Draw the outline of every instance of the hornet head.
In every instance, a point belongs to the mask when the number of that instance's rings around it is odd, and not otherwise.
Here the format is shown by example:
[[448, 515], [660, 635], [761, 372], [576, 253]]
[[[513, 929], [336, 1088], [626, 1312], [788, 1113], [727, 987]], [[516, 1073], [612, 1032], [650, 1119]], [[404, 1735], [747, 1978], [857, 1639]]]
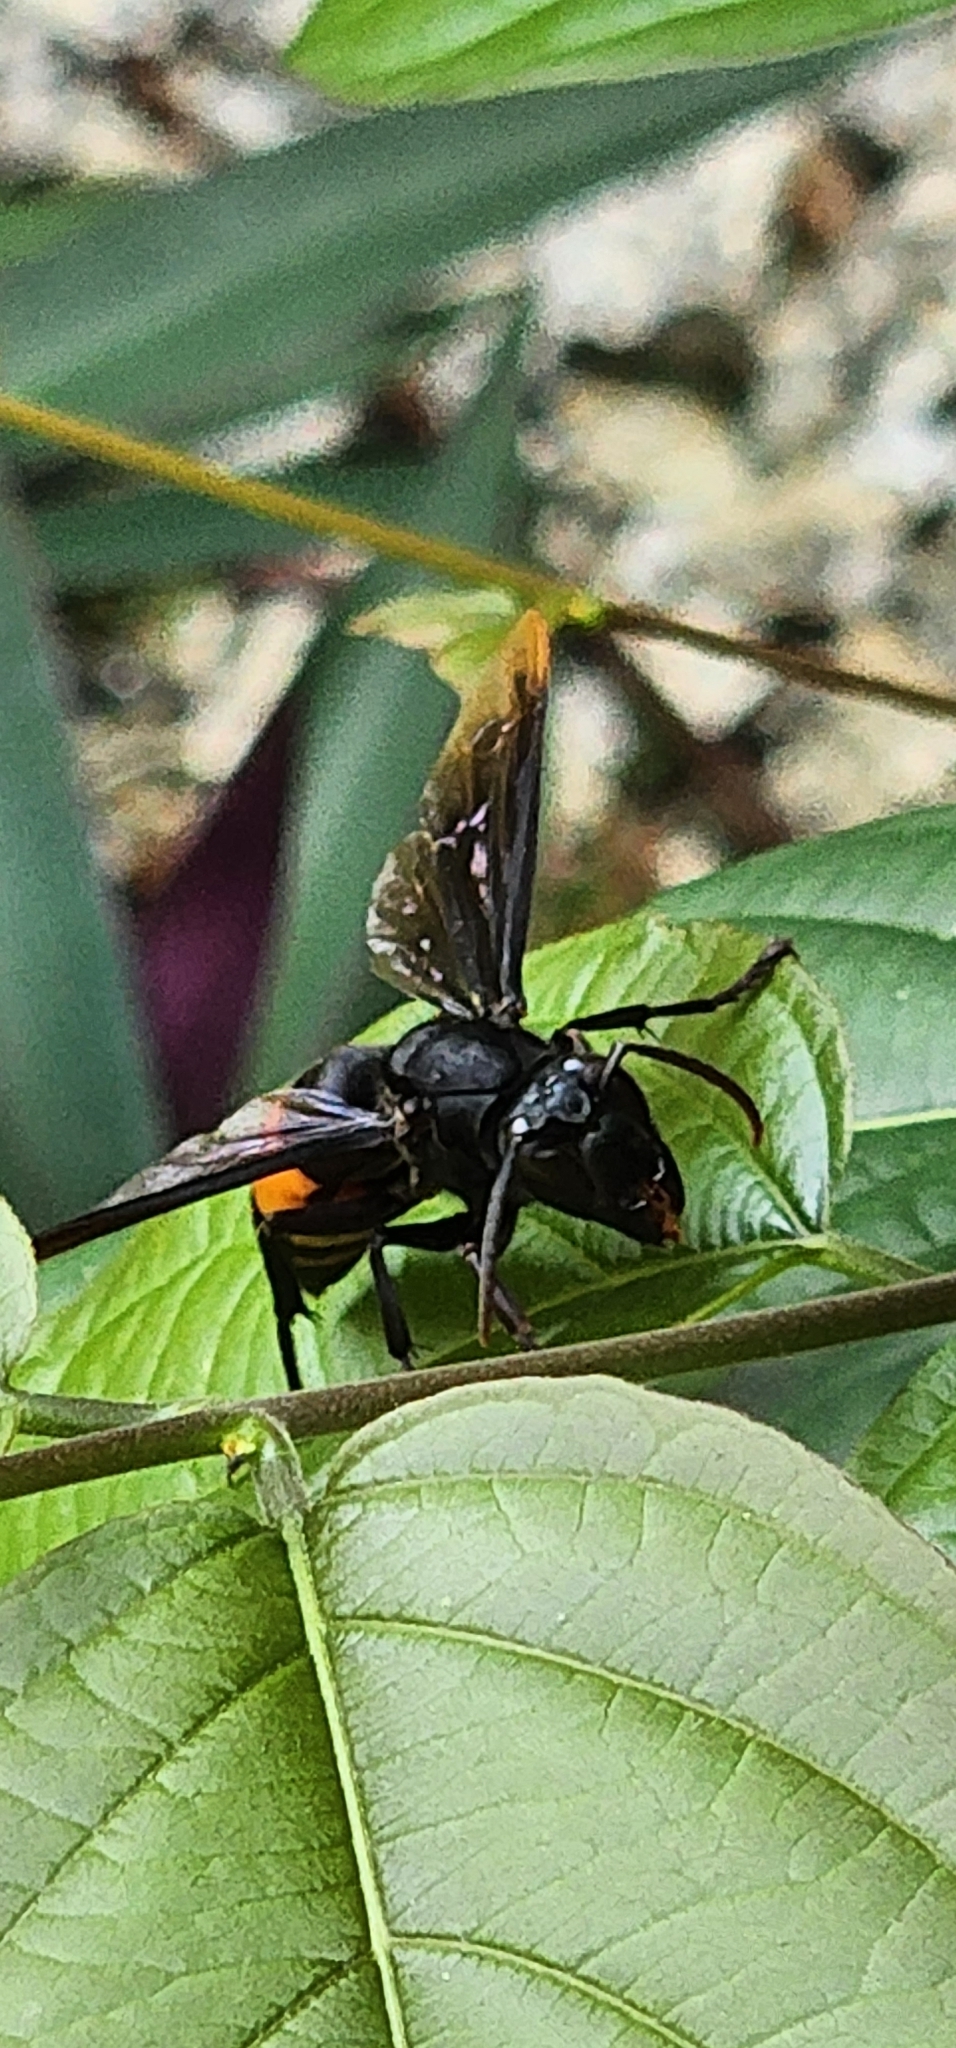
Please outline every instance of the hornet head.
[[601, 1222], [638, 1241], [654, 1244], [679, 1238], [679, 1218], [685, 1200], [677, 1163], [656, 1129], [645, 1095], [615, 1057], [591, 1052], [577, 1033], [561, 1033], [502, 1120], [498, 1137], [502, 1158], [514, 1161], [509, 1176], [511, 1202], [537, 1201], [582, 1219]]

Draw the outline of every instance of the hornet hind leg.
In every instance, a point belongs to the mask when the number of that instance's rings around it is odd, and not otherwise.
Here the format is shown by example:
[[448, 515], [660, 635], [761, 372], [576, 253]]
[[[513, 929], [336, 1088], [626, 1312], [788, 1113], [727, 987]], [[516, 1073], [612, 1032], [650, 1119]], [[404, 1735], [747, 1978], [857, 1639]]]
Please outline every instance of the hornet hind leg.
[[259, 1246], [272, 1294], [279, 1351], [288, 1387], [292, 1391], [300, 1391], [303, 1385], [297, 1362], [292, 1326], [296, 1315], [308, 1316], [308, 1311], [293, 1269], [282, 1249], [281, 1243], [268, 1229], [260, 1226], [257, 1232]]

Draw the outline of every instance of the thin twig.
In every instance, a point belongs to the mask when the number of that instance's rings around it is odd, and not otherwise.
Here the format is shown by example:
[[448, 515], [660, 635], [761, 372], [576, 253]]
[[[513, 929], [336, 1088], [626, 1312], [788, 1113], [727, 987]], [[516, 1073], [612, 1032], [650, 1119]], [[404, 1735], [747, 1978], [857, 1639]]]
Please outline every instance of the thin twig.
[[853, 696], [863, 695], [917, 713], [956, 722], [956, 697], [925, 687], [844, 668], [820, 656], [783, 649], [774, 645], [675, 620], [673, 616], [646, 605], [608, 605], [602, 621], [603, 629], [631, 634], [642, 639], [678, 640], [684, 645], [715, 656], [769, 669], [785, 679], [812, 689]]
[[[0, 1458], [0, 1499], [11, 1499], [77, 1482], [215, 1454], [245, 1416], [265, 1412], [280, 1422], [294, 1440], [349, 1432], [397, 1408], [458, 1387], [529, 1377], [565, 1377], [605, 1372], [639, 1384], [690, 1373], [717, 1370], [956, 1321], [956, 1272], [768, 1310], [747, 1312], [713, 1321], [544, 1349], [537, 1353], [471, 1361], [321, 1389], [235, 1402], [220, 1402]], [[29, 1429], [29, 1395], [23, 1395], [23, 1430]]]
[[582, 623], [600, 612], [599, 602], [546, 574], [349, 510], [329, 500], [303, 495], [258, 479], [233, 475], [227, 468], [153, 441], [136, 438], [102, 423], [21, 401], [0, 391], [0, 425], [50, 441], [73, 452], [145, 476], [161, 484], [216, 500], [243, 512], [318, 535], [334, 536], [373, 553], [413, 564], [459, 582], [512, 590], [526, 602], [577, 616]]
[[759, 665], [813, 689], [870, 697], [916, 712], [956, 721], [956, 698], [921, 687], [844, 668], [831, 662], [694, 625], [649, 606], [608, 605], [599, 598], [546, 573], [350, 511], [327, 499], [305, 496], [258, 479], [236, 476], [221, 466], [155, 442], [132, 436], [103, 424], [0, 393], [0, 425], [42, 439], [77, 453], [151, 478], [154, 482], [218, 501], [248, 514], [322, 536], [332, 535], [377, 554], [405, 562], [464, 584], [507, 589], [543, 610], [554, 623], [568, 621], [586, 629], [611, 628], [648, 638], [667, 639], [720, 657]]

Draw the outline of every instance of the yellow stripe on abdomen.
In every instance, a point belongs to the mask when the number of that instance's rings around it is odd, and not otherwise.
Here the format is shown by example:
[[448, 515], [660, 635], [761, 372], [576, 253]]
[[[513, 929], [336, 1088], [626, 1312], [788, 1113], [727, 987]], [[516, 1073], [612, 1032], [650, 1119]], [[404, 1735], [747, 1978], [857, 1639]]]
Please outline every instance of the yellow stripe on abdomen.
[[308, 1293], [320, 1293], [352, 1268], [367, 1249], [372, 1237], [367, 1230], [353, 1231], [333, 1234], [281, 1233], [283, 1242], [288, 1248], [297, 1279]]

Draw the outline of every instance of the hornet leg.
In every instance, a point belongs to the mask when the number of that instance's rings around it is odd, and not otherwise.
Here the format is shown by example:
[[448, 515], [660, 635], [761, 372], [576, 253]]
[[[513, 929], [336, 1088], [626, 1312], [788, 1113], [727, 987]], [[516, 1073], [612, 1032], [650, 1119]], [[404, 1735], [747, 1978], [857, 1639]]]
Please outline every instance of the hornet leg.
[[388, 1271], [383, 1251], [384, 1233], [378, 1233], [369, 1243], [369, 1259], [381, 1316], [388, 1353], [405, 1369], [410, 1369], [412, 1348], [411, 1335], [394, 1279]]
[[710, 1014], [725, 1006], [736, 1002], [751, 991], [759, 989], [768, 981], [781, 960], [797, 957], [792, 941], [779, 938], [770, 941], [749, 968], [727, 987], [709, 996], [668, 1004], [652, 1005], [636, 1004], [572, 1019], [562, 1029], [615, 1029], [627, 1027], [643, 1030], [651, 1018]]
[[[390, 1226], [385, 1235], [385, 1241], [418, 1249], [439, 1252], [457, 1251], [478, 1277], [480, 1268], [479, 1245], [469, 1233], [475, 1229], [473, 1220], [460, 1213], [430, 1223]], [[522, 1349], [534, 1349], [537, 1342], [533, 1328], [524, 1310], [511, 1293], [495, 1274], [492, 1291], [492, 1304], [498, 1320], [504, 1329]]]
[[279, 1350], [288, 1387], [293, 1391], [301, 1390], [302, 1382], [297, 1361], [292, 1328], [294, 1318], [299, 1314], [309, 1315], [294, 1273], [268, 1229], [260, 1227], [257, 1232], [259, 1245], [272, 1293]]
[[[491, 1285], [491, 1305], [500, 1324], [522, 1350], [534, 1350], [537, 1346], [537, 1337], [526, 1312], [513, 1294], [504, 1285], [495, 1271]], [[478, 1245], [470, 1244], [461, 1247], [463, 1258], [480, 1280], [481, 1272], [480, 1251]]]

